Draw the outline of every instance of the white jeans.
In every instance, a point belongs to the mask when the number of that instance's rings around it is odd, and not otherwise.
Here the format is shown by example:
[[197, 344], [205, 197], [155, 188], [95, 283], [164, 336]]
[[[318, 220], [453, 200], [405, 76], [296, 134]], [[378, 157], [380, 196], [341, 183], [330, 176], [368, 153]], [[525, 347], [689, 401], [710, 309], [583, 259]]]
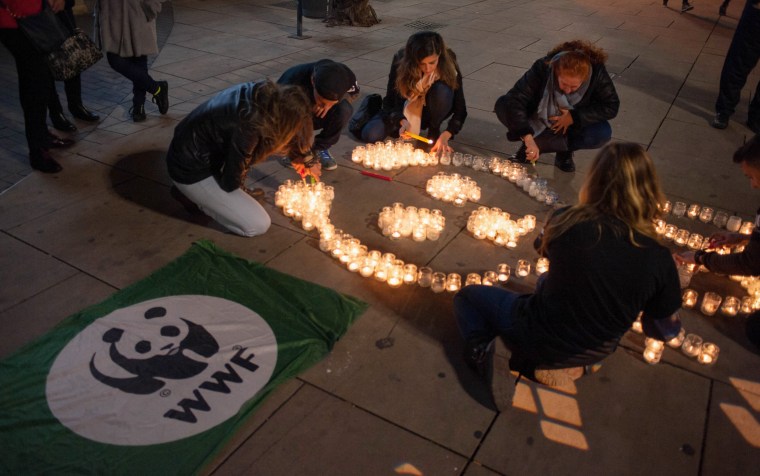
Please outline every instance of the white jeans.
[[236, 234], [248, 237], [260, 235], [266, 232], [271, 224], [271, 220], [265, 209], [254, 199], [241, 189], [237, 189], [230, 192], [223, 191], [213, 176], [199, 182], [192, 184], [183, 184], [174, 182], [176, 187], [205, 213], [229, 230]]

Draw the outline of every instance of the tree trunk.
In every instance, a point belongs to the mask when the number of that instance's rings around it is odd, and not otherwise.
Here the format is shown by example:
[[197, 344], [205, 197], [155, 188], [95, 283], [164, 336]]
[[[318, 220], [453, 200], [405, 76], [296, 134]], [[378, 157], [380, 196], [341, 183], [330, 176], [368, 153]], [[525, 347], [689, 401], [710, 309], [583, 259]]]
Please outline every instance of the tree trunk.
[[326, 20], [328, 26], [347, 25], [368, 27], [376, 24], [380, 22], [374, 9], [369, 3], [369, 0], [331, 0], [331, 6], [329, 14]]

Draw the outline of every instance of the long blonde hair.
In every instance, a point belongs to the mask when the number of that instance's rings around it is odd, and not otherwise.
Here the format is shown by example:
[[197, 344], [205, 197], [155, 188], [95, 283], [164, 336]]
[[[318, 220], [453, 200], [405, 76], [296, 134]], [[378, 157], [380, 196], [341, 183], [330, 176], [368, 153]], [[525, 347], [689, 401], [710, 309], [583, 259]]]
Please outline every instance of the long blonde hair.
[[416, 85], [423, 75], [418, 64], [426, 57], [435, 55], [439, 57], [437, 68], [439, 78], [453, 90], [458, 89], [457, 74], [453, 53], [447, 48], [441, 35], [431, 31], [423, 31], [411, 35], [407, 41], [402, 58], [398, 67], [395, 87], [402, 97], [409, 98], [415, 90]]
[[251, 155], [251, 164], [261, 161], [276, 153], [287, 153], [291, 159], [299, 159], [309, 154], [313, 140], [313, 128], [310, 101], [300, 87], [279, 85], [267, 80], [258, 86], [253, 96], [252, 111], [247, 120], [247, 129], [252, 134], [258, 135], [259, 140]]
[[614, 217], [623, 223], [616, 231], [627, 235], [629, 241], [635, 246], [639, 246], [634, 237], [634, 231], [657, 240], [654, 222], [660, 215], [660, 205], [665, 199], [651, 158], [641, 145], [629, 142], [609, 143], [602, 148], [597, 155], [579, 193], [579, 203], [551, 219], [545, 229], [540, 252], [545, 252], [552, 240], [560, 236], [578, 223], [589, 221], [597, 221], [604, 217]]

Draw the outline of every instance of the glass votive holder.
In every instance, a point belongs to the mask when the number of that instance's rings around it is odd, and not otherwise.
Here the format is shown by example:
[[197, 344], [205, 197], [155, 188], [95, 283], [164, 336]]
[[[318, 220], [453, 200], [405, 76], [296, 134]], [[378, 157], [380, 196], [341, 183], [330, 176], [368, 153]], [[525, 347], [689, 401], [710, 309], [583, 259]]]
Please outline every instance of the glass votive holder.
[[537, 261], [535, 269], [536, 274], [539, 276], [545, 273], [549, 270], [549, 262], [548, 258], [544, 257], [539, 257]]
[[480, 274], [476, 273], [468, 273], [466, 277], [465, 286], [474, 285], [479, 285], [483, 282], [482, 281]]
[[700, 234], [694, 233], [689, 236], [687, 243], [687, 247], [693, 250], [698, 250], [702, 248], [704, 240], [704, 237]]
[[689, 218], [694, 219], [698, 216], [699, 216], [701, 208], [699, 204], [690, 204], [688, 208], [686, 214]]
[[405, 264], [403, 270], [403, 280], [404, 284], [413, 284], [417, 281], [418, 275], [417, 265], [412, 264]]
[[424, 266], [426, 267], [420, 267], [418, 273], [418, 277], [417, 281], [419, 286], [424, 287], [430, 287], [432, 283], [433, 272], [432, 268]]
[[685, 246], [688, 241], [690, 234], [689, 230], [683, 229], [679, 229], [676, 233], [674, 238], [673, 240], [676, 245], [681, 246]]
[[509, 265], [505, 263], [501, 263], [497, 265], [497, 278], [500, 283], [505, 283], [509, 280], [511, 269]]
[[631, 330], [636, 333], [640, 334], [644, 333], [643, 332], [642, 324], [640, 318], [638, 318], [632, 323], [631, 328]]
[[673, 204], [672, 213], [673, 215], [677, 217], [682, 217], [685, 213], [687, 208], [687, 204], [683, 202], [677, 201]]
[[446, 288], [446, 274], [442, 272], [434, 272], [432, 275], [432, 279], [430, 287], [433, 292], [438, 293], [443, 292]]
[[752, 222], [746, 221], [744, 222], [743, 222], [739, 230], [739, 233], [742, 234], [747, 235], [751, 235], [754, 228], [754, 224]]
[[682, 327], [679, 332], [678, 335], [667, 341], [667, 345], [672, 348], [676, 348], [676, 349], [681, 347], [684, 341], [686, 334], [686, 330]]
[[646, 346], [643, 352], [643, 357], [646, 362], [650, 364], [655, 364], [659, 362], [661, 358], [662, 354], [664, 350], [664, 343], [665, 342], [650, 338], [645, 339]]
[[672, 208], [672, 202], [668, 200], [665, 201], [665, 202], [661, 204], [661, 210], [663, 214], [667, 214], [671, 212]]
[[740, 312], [743, 314], [749, 314], [753, 312], [754, 311], [753, 306], [753, 298], [750, 296], [744, 296], [741, 300], [740, 308]]
[[741, 301], [737, 297], [733, 296], [726, 296], [720, 308], [721, 313], [726, 316], [732, 317], [737, 315], [740, 309], [741, 305]]
[[695, 290], [689, 289], [684, 289], [682, 296], [682, 307], [689, 309], [693, 308], [695, 306], [698, 299], [698, 294]]
[[709, 342], [704, 342], [701, 347], [700, 351], [697, 357], [697, 361], [701, 364], [706, 365], [711, 365], [715, 363], [718, 357], [719, 352], [719, 348], [716, 344]]
[[732, 215], [734, 216], [729, 217], [726, 224], [726, 229], [731, 232], [738, 232], [742, 225], [742, 218], [736, 215]]
[[516, 276], [523, 278], [530, 274], [531, 265], [529, 261], [521, 259], [517, 263]]
[[704, 315], [711, 316], [715, 314], [718, 309], [720, 305], [722, 300], [721, 296], [716, 293], [712, 292], [706, 292], [703, 296], [701, 307], [701, 311]]
[[713, 224], [717, 227], [722, 228], [726, 226], [728, 218], [728, 214], [726, 212], [722, 211], [717, 211], [713, 219]]
[[368, 256], [364, 257], [361, 265], [358, 270], [359, 274], [363, 277], [368, 277], [373, 276], [377, 262]]
[[663, 238], [667, 240], [673, 240], [678, 230], [678, 229], [675, 225], [669, 224], [664, 227], [664, 229]]
[[404, 273], [402, 264], [394, 263], [388, 267], [388, 271], [387, 275], [386, 282], [390, 287], [395, 288], [400, 287], [403, 283], [403, 277]]
[[685, 337], [681, 347], [682, 352], [686, 355], [690, 357], [695, 357], [700, 354], [702, 343], [703, 341], [701, 337], [695, 334], [687, 334]]
[[484, 272], [481, 284], [488, 286], [492, 286], [498, 283], [498, 276], [496, 272], [494, 271], [487, 271], [485, 272]]
[[699, 220], [705, 223], [709, 223], [713, 218], [714, 214], [714, 209], [710, 207], [703, 207], [700, 212], [699, 215]]
[[456, 292], [460, 290], [461, 286], [461, 275], [457, 273], [449, 273], [446, 279], [446, 290], [449, 292]]

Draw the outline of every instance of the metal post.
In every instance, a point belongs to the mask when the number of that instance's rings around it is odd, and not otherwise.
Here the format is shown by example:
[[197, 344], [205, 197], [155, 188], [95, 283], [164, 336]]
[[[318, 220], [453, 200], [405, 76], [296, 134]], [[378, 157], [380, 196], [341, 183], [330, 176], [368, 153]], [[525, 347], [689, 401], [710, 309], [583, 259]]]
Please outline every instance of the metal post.
[[302, 0], [297, 0], [297, 23], [296, 28], [297, 30], [296, 35], [289, 35], [290, 38], [301, 39], [307, 39], [311, 37], [302, 35], [303, 11]]

